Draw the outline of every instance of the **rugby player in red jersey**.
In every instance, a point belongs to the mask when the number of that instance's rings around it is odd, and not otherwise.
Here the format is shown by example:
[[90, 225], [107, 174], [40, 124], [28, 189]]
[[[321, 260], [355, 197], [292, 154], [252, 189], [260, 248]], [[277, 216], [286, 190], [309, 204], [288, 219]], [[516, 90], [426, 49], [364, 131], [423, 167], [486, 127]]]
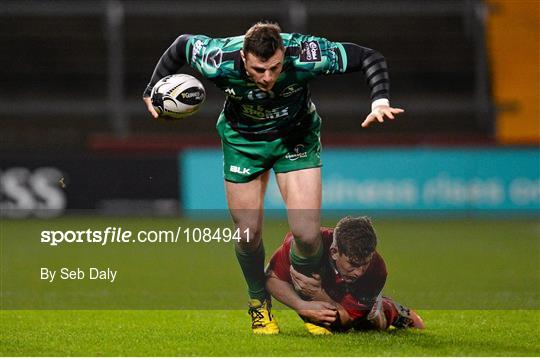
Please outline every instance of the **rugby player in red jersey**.
[[322, 266], [320, 272], [307, 276], [293, 269], [290, 262], [290, 248], [293, 238], [291, 233], [287, 234], [282, 245], [274, 252], [267, 269], [267, 289], [276, 299], [295, 310], [305, 322], [306, 328], [313, 334], [330, 334], [334, 331], [344, 331], [352, 328], [361, 330], [366, 329], [384, 330], [392, 326], [396, 328], [425, 328], [422, 319], [413, 311], [382, 295], [387, 276], [386, 266], [382, 257], [376, 250], [377, 238], [371, 222], [368, 217], [345, 217], [338, 222], [335, 229], [321, 228], [324, 251]]

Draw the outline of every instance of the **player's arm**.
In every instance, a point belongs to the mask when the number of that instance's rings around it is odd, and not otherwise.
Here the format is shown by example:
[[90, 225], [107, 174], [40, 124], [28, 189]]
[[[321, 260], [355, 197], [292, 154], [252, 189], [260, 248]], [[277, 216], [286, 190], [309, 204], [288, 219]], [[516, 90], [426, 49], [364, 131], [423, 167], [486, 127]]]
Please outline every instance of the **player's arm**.
[[145, 103], [148, 110], [153, 118], [157, 118], [158, 114], [153, 107], [150, 96], [153, 86], [162, 78], [169, 75], [177, 73], [186, 62], [186, 47], [190, 35], [180, 35], [163, 54], [159, 60], [153, 72], [149, 82], [143, 93], [143, 100]]
[[293, 282], [294, 289], [307, 298], [313, 301], [318, 301], [328, 303], [335, 307], [339, 315], [341, 326], [345, 327], [349, 327], [353, 321], [346, 309], [339, 303], [333, 300], [327, 293], [322, 286], [320, 275], [314, 273], [312, 277], [308, 277], [298, 272], [291, 266], [291, 278]]
[[295, 291], [292, 285], [276, 276], [274, 272], [270, 270], [267, 274], [267, 279], [266, 286], [269, 293], [279, 301], [297, 312], [301, 316], [314, 323], [319, 323], [328, 326], [334, 323], [337, 318], [336, 306], [323, 301], [304, 301]]
[[377, 121], [382, 123], [386, 117], [394, 120], [394, 116], [405, 111], [403, 109], [391, 107], [389, 101], [390, 97], [389, 92], [389, 82], [388, 67], [384, 56], [377, 51], [351, 43], [342, 43], [347, 59], [347, 64], [345, 69], [345, 73], [361, 71], [364, 73], [371, 91], [372, 108], [370, 113], [362, 123], [362, 127], [367, 127], [373, 122]]

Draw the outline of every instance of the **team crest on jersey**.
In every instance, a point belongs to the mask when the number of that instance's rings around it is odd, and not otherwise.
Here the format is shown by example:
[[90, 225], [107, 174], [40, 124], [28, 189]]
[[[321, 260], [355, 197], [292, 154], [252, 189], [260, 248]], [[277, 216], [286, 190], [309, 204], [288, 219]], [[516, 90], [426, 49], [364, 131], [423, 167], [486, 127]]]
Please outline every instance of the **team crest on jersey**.
[[281, 97], [288, 97], [302, 90], [302, 86], [298, 84], [291, 84], [282, 90], [280, 94]]
[[321, 61], [321, 51], [319, 43], [316, 41], [304, 41], [306, 42], [301, 42], [301, 46], [300, 61], [303, 62], [317, 62]]

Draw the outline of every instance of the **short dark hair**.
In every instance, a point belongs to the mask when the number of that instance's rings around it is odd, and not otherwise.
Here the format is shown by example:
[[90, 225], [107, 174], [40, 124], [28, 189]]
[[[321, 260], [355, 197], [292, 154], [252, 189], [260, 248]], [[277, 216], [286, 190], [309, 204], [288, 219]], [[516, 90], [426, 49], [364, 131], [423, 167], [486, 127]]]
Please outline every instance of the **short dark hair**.
[[337, 247], [339, 253], [348, 257], [351, 264], [362, 264], [365, 260], [370, 255], [375, 251], [377, 244], [377, 238], [371, 220], [367, 217], [355, 217], [347, 216], [338, 222], [334, 230], [334, 237]]
[[280, 34], [281, 30], [280, 26], [276, 23], [268, 22], [258, 22], [248, 29], [245, 35], [243, 45], [243, 50], [244, 54], [250, 53], [260, 58], [265, 61], [274, 55], [278, 49], [284, 49], [283, 42]]

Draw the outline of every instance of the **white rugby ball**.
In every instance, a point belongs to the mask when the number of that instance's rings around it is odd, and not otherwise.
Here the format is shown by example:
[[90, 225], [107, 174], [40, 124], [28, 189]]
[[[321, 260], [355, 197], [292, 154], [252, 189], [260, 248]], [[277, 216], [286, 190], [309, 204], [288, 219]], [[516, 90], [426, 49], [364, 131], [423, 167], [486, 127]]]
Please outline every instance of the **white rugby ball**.
[[204, 102], [206, 95], [205, 90], [201, 82], [194, 77], [186, 74], [175, 74], [164, 77], [155, 84], [151, 92], [152, 105], [160, 117], [167, 117], [175, 119], [180, 119], [191, 115], [197, 112], [200, 105]]

